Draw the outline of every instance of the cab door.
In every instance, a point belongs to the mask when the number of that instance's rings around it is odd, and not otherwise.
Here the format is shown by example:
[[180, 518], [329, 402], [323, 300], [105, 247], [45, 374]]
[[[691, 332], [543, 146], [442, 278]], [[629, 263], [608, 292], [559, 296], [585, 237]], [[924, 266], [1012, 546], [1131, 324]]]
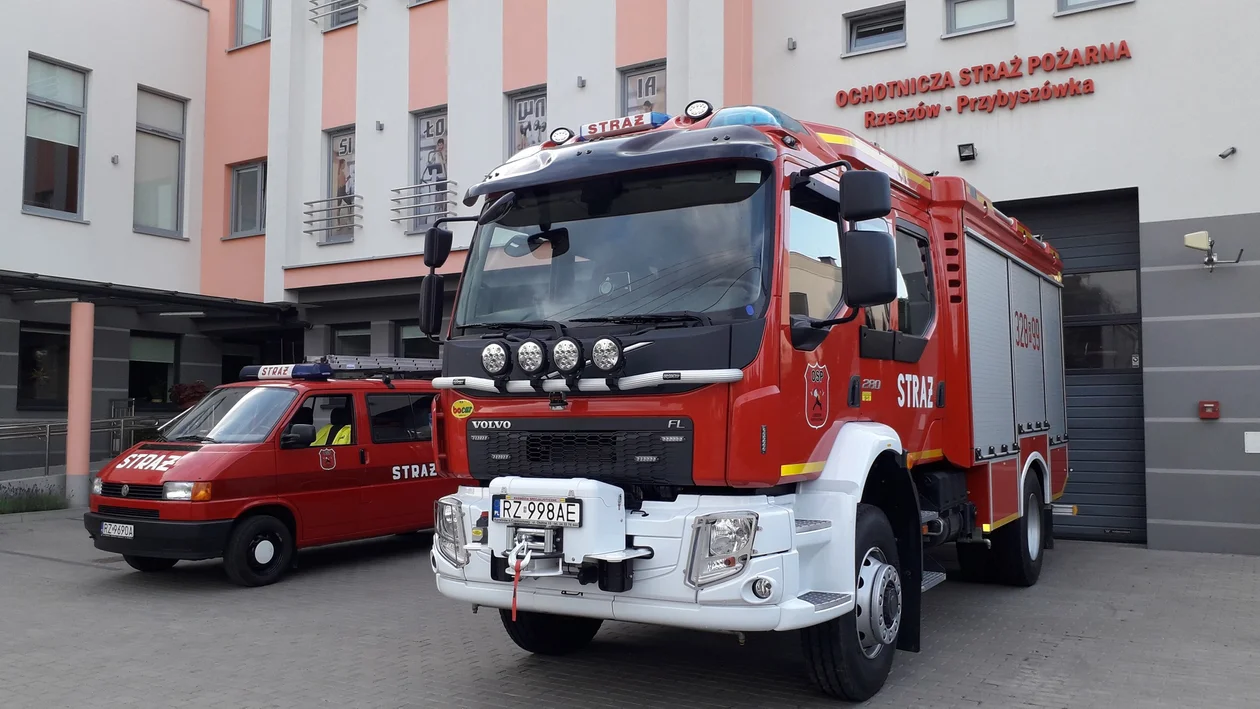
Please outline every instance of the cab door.
[[295, 424], [309, 424], [315, 427], [318, 439], [308, 447], [287, 448], [282, 445], [278, 451], [276, 475], [278, 494], [293, 505], [299, 516], [299, 544], [325, 543], [354, 536], [362, 520], [362, 500], [360, 484], [364, 469], [359, 442], [362, 432], [354, 425], [356, 420], [354, 396], [348, 392], [310, 392], [285, 424], [285, 433]]
[[431, 417], [431, 404], [434, 394], [430, 392], [393, 390], [388, 392], [370, 393], [365, 395], [370, 439], [365, 441], [368, 451], [364, 486], [366, 525], [374, 532], [387, 533], [432, 528], [434, 502], [437, 498], [454, 491], [458, 485], [455, 481], [437, 477], [433, 458]]

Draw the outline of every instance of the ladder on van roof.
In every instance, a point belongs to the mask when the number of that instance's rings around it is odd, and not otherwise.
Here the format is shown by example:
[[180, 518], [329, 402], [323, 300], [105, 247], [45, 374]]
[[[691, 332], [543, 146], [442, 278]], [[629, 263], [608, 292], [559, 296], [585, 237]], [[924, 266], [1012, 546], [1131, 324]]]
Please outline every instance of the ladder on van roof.
[[414, 358], [379, 356], [333, 355], [307, 357], [307, 361], [311, 363], [326, 364], [335, 375], [365, 376], [386, 375], [398, 378], [411, 378], [432, 377], [440, 374], [442, 365], [441, 360], [433, 358]]

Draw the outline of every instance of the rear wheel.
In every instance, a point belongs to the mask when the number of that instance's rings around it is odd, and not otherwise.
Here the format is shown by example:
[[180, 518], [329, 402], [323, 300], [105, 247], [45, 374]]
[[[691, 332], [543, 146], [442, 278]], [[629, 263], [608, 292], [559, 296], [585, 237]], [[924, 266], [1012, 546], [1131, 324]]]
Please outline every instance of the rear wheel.
[[994, 561], [998, 580], [1011, 585], [1027, 587], [1035, 584], [1039, 578], [1044, 552], [1044, 540], [1042, 532], [1043, 498], [1042, 488], [1037, 476], [1031, 473], [1026, 476], [1022, 492], [1024, 513], [1020, 518], [996, 530], [992, 536]]
[[902, 618], [902, 591], [896, 542], [890, 523], [882, 510], [870, 505], [859, 504], [857, 514], [855, 535], [856, 587], [855, 607], [852, 612], [822, 624], [802, 630], [802, 644], [808, 672], [814, 683], [827, 694], [849, 701], [864, 701], [874, 696], [883, 686], [891, 669]]
[[124, 561], [134, 569], [143, 572], [157, 572], [169, 570], [179, 561], [176, 559], [161, 558], [130, 555], [124, 555]]
[[516, 621], [512, 620], [511, 610], [500, 609], [500, 616], [506, 632], [519, 648], [532, 653], [546, 655], [565, 655], [581, 649], [588, 645], [603, 624], [601, 619], [556, 615], [518, 610]]
[[224, 568], [230, 580], [241, 586], [262, 586], [277, 582], [291, 566], [295, 553], [294, 539], [287, 526], [277, 518], [267, 515], [255, 515], [239, 521], [230, 535], [224, 555]]

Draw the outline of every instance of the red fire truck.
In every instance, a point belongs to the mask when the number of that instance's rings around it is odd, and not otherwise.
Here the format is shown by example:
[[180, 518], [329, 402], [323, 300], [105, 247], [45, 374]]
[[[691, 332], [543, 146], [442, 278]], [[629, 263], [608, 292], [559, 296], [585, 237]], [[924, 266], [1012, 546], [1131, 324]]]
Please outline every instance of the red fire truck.
[[223, 558], [225, 571], [233, 582], [251, 587], [273, 583], [295, 564], [297, 549], [320, 545], [431, 528], [434, 500], [457, 489], [455, 481], [435, 475], [430, 420], [436, 360], [330, 356], [301, 364], [244, 367], [241, 382], [220, 386], [161, 430], [161, 440], [143, 442], [122, 453], [95, 477], [84, 524], [98, 549], [122, 554], [130, 567], [147, 572], [168, 570], [181, 560]]
[[[466, 206], [486, 197], [477, 222], [449, 326], [433, 414], [438, 471], [461, 480], [459, 491], [438, 501], [432, 563], [440, 593], [474, 605], [498, 608], [510, 639], [531, 652], [561, 654], [584, 647], [607, 619], [720, 631], [800, 631], [809, 672], [820, 689], [840, 698], [863, 701], [883, 687], [896, 650], [919, 650], [921, 594], [946, 578], [923, 549], [953, 542], [967, 574], [1025, 587], [1036, 582], [1051, 538], [1050, 502], [1063, 492], [1068, 471], [1060, 328], [1061, 263], [1057, 252], [960, 178], [923, 174], [847, 130], [798, 120], [759, 105], [715, 108], [697, 100], [679, 117], [650, 114], [555, 130], [545, 144], [517, 155], [467, 192]], [[452, 234], [438, 223], [426, 235], [421, 327], [435, 333], [442, 318], [442, 276], [434, 271], [449, 254]]]

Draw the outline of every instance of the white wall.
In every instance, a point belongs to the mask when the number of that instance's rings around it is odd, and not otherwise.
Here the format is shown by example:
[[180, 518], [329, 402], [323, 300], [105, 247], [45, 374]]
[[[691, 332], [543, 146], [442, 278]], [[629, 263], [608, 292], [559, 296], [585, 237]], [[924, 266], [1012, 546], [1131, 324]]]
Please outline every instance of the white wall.
[[[885, 4], [884, 0], [756, 0], [754, 6], [754, 99], [799, 117], [853, 129], [920, 169], [964, 176], [992, 199], [1003, 200], [1138, 186], [1143, 222], [1256, 211], [1257, 199], [1246, 186], [1260, 150], [1254, 125], [1260, 96], [1246, 79], [1258, 56], [1254, 35], [1260, 23], [1260, 4], [1252, 0], [1199, 0], [1186, 4], [1149, 0], [1054, 18], [1054, 0], [1016, 1], [1016, 26], [943, 40], [945, 4], [938, 0], [912, 0], [907, 3], [907, 47], [845, 58], [845, 13]], [[960, 68], [1127, 39], [1133, 59], [1017, 78], [841, 109], [834, 103], [837, 90], [950, 70], [957, 82]], [[1066, 81], [1070, 77], [1095, 80], [1096, 94], [959, 116], [955, 103], [958, 95], [978, 96]], [[863, 127], [863, 112], [913, 108], [923, 101], [956, 108], [937, 119], [868, 130]], [[974, 142], [979, 156], [975, 162], [959, 163], [956, 145]], [[1239, 153], [1225, 161], [1216, 156], [1228, 146], [1238, 146]], [[799, 42], [795, 52], [785, 49], [788, 36]]]
[[724, 71], [725, 65], [724, 4], [722, 0], [667, 0], [667, 110], [672, 115], [681, 114], [689, 102], [703, 98], [719, 108], [724, 104]]
[[[198, 292], [203, 163], [204, 106], [208, 12], [179, 0], [130, 0], [128, 13], [100, 0], [42, 0], [5, 3], [6, 37], [0, 46], [0, 97], [0, 165], [8, 166], [0, 174], [0, 268], [4, 269], [190, 292]], [[90, 70], [87, 80], [86, 138], [81, 150], [85, 164], [82, 209], [87, 225], [21, 213], [25, 134], [27, 58], [31, 52]], [[183, 240], [133, 233], [133, 213], [137, 85], [154, 88], [187, 99], [182, 222]], [[112, 155], [119, 155], [119, 164], [111, 164]]]
[[[548, 130], [563, 126], [578, 132], [580, 125], [617, 116], [621, 80], [615, 64], [616, 34], [616, 4], [610, 0], [601, 3], [588, 0], [550, 0], [547, 4], [548, 23], [547, 32]], [[586, 87], [578, 87], [577, 76], [582, 76], [586, 81]]]

